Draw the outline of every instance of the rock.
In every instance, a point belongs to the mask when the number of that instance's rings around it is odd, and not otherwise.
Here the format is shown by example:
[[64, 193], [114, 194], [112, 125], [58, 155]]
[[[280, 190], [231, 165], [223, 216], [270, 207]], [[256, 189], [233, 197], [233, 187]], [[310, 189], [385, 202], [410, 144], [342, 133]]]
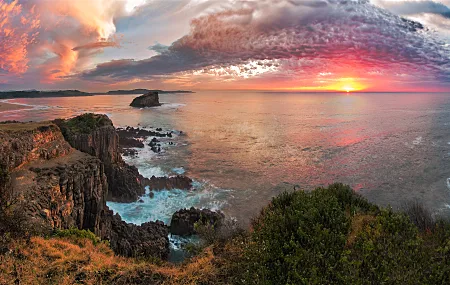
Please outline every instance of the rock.
[[123, 160], [120, 154], [119, 141], [119, 136], [111, 121], [106, 115], [90, 114], [85, 114], [66, 120], [57, 120], [53, 121], [61, 128], [65, 138], [73, 148], [97, 157], [105, 164], [105, 173], [109, 184], [108, 200], [127, 203], [135, 201], [146, 192], [141, 182], [143, 178], [139, 173], [136, 167], [126, 164]]
[[215, 212], [208, 209], [203, 209], [201, 210], [193, 207], [189, 209], [184, 209], [180, 210], [173, 214], [171, 221], [170, 229], [170, 233], [176, 235], [185, 236], [192, 235], [196, 233], [195, 228], [195, 223], [200, 223], [204, 225], [211, 225], [215, 228], [219, 228], [224, 219], [223, 213], [219, 212]]
[[121, 147], [122, 148], [144, 148], [144, 143], [134, 138], [123, 137], [119, 137], [119, 144]]
[[[128, 224], [122, 220], [120, 216], [117, 214], [111, 217], [111, 231], [110, 244], [115, 253], [125, 256], [132, 257], [140, 257], [151, 256], [163, 259], [167, 259], [169, 254], [169, 241], [168, 237], [169, 231], [168, 227], [161, 221], [149, 222], [143, 224], [139, 226], [132, 224]], [[112, 210], [107, 215], [112, 216]]]
[[0, 161], [11, 173], [11, 188], [15, 196], [19, 197], [17, 208], [23, 211], [24, 218], [29, 219], [25, 224], [33, 226], [33, 231], [39, 229], [39, 233], [50, 234], [52, 230], [74, 228], [90, 230], [103, 239], [109, 240], [112, 248], [116, 254], [127, 256], [149, 256], [166, 259], [169, 251], [168, 227], [161, 222], [149, 222], [139, 226], [125, 223], [119, 215], [115, 215], [106, 205], [107, 196], [123, 201], [134, 201], [145, 192], [141, 182], [142, 178], [135, 167], [127, 165], [119, 154], [118, 137], [108, 117], [100, 115], [86, 114], [70, 120], [56, 120], [60, 128], [52, 123], [0, 124]]
[[135, 98], [133, 100], [130, 106], [140, 108], [150, 107], [161, 106], [159, 102], [159, 97], [158, 92], [153, 92], [153, 91]]
[[122, 154], [125, 156], [137, 156], [138, 152], [134, 149], [122, 149]]
[[167, 189], [165, 190], [177, 189], [181, 189], [188, 190], [192, 188], [192, 179], [186, 176], [180, 175], [176, 175], [178, 176], [168, 177], [158, 177], [152, 176], [149, 180], [148, 178], [144, 178], [142, 182], [144, 186], [148, 186], [152, 190], [160, 190]]

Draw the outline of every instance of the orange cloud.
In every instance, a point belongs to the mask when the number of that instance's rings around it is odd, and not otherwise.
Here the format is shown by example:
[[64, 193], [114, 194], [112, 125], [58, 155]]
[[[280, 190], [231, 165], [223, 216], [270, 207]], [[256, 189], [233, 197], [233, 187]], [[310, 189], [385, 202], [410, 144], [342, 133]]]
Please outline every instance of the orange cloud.
[[3, 0], [0, 0], [0, 68], [14, 74], [22, 74], [28, 70], [28, 47], [35, 42], [39, 33], [38, 30], [40, 23], [39, 17], [35, 12], [33, 7], [28, 13], [22, 13], [22, 5], [18, 4], [18, 0], [8, 3]]

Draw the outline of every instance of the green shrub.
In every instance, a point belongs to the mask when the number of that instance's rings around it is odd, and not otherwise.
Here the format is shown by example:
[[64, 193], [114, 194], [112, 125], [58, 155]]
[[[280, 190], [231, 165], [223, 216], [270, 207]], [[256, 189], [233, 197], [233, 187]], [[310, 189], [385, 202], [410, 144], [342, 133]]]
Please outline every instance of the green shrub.
[[[253, 222], [253, 229], [248, 240], [240, 243], [243, 253], [243, 257], [234, 268], [241, 268], [235, 272], [240, 276], [233, 276], [234, 283], [251, 284], [450, 284], [450, 223], [443, 220], [434, 222], [433, 230], [420, 231], [411, 220], [411, 213], [397, 213], [389, 209], [380, 209], [352, 191], [350, 187], [340, 184], [334, 184], [326, 188], [318, 188], [311, 192], [302, 192], [284, 193], [273, 199], [270, 203]], [[417, 208], [415, 218], [425, 229], [429, 228], [429, 220], [420, 218], [422, 214], [427, 218], [426, 212]]]
[[92, 232], [89, 230], [81, 230], [77, 228], [69, 228], [71, 229], [57, 230], [54, 234], [54, 236], [57, 237], [63, 238], [67, 238], [75, 242], [76, 242], [80, 239], [86, 239], [91, 240], [94, 245], [97, 245], [104, 242], [97, 236]]
[[337, 282], [339, 277], [341, 257], [346, 244], [351, 222], [351, 217], [346, 210], [352, 208], [354, 212], [361, 208], [365, 210], [371, 209], [363, 199], [353, 193], [350, 188], [341, 184], [336, 184], [327, 189], [319, 188], [309, 193], [301, 191], [290, 193], [284, 193], [273, 199], [271, 203], [253, 223], [253, 231], [251, 243], [246, 250], [248, 273], [246, 277], [246, 282], [260, 284], [320, 284]]
[[422, 284], [425, 280], [419, 281], [425, 277], [423, 273], [427, 271], [427, 254], [417, 228], [409, 219], [408, 215], [401, 213], [394, 213], [391, 209], [384, 210], [373, 220], [367, 223], [358, 234], [357, 238], [352, 246], [347, 252], [343, 267], [345, 268], [342, 278], [343, 283], [352, 284]]

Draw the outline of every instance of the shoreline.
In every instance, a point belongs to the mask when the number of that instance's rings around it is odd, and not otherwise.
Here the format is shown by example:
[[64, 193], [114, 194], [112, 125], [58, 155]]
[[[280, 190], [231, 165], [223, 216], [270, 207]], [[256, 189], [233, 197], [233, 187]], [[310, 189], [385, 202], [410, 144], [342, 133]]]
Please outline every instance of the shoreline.
[[21, 105], [19, 104], [9, 103], [2, 101], [0, 101], [0, 113], [10, 112], [15, 111], [31, 109], [34, 108], [31, 106]]

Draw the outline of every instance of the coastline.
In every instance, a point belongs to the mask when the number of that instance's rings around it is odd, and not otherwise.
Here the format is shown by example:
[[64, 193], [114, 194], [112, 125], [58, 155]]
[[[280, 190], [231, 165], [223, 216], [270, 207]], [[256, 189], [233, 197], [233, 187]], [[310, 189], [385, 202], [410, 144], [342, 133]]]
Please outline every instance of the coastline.
[[30, 106], [22, 105], [9, 103], [2, 101], [0, 101], [0, 113], [7, 112], [17, 111], [20, 110], [32, 109], [34, 107]]

